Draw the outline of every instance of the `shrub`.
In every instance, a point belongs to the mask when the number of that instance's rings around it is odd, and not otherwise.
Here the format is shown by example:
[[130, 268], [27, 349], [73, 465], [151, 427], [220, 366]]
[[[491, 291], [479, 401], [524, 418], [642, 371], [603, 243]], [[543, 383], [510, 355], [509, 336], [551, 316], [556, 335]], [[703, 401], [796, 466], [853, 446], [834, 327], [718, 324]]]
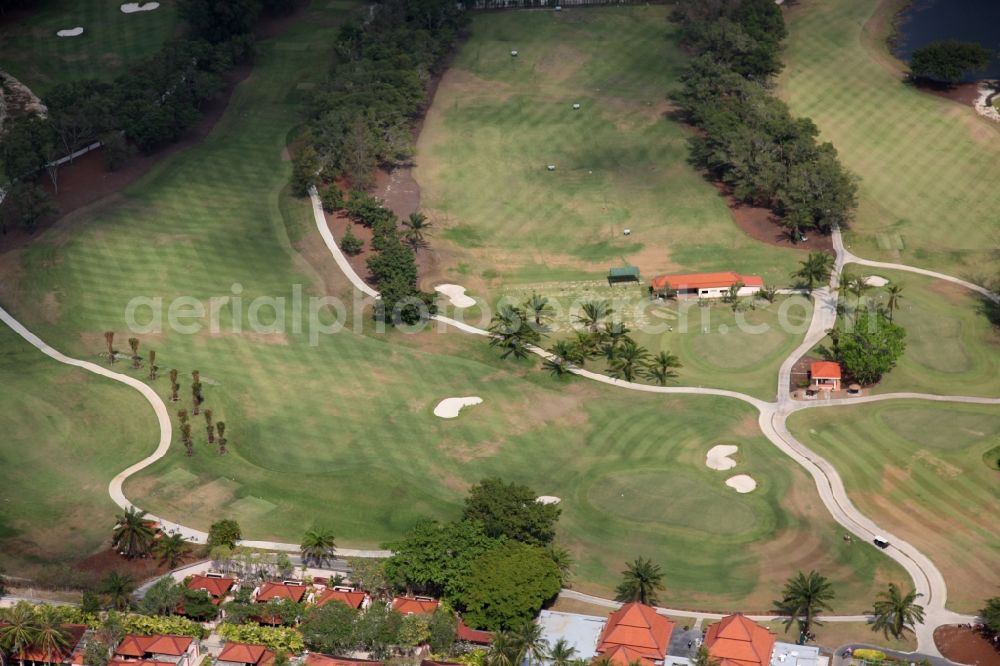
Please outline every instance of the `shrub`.
[[322, 192], [321, 198], [323, 210], [328, 213], [332, 213], [344, 207], [344, 198], [342, 192], [335, 184], [332, 184]]
[[363, 250], [363, 241], [353, 234], [353, 227], [349, 225], [346, 230], [341, 242], [341, 249], [348, 255], [355, 256]]
[[879, 662], [885, 660], [886, 654], [881, 651], [873, 649], [861, 648], [853, 651], [853, 657], [860, 659]]
[[260, 644], [277, 651], [298, 653], [302, 651], [305, 647], [302, 635], [299, 631], [288, 627], [267, 627], [254, 624], [235, 625], [227, 623], [221, 623], [217, 628], [217, 633], [222, 637], [231, 641], [255, 644]]

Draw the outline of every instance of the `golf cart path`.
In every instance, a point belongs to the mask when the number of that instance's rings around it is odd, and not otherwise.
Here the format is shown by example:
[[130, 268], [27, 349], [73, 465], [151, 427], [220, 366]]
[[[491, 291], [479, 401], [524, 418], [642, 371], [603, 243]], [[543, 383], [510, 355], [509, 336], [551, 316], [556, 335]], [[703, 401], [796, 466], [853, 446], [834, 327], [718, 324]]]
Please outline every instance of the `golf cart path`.
[[[803, 408], [842, 405], [904, 398], [1000, 405], [1000, 399], [908, 393], [899, 393], [848, 399], [804, 403], [792, 400], [789, 389], [791, 368], [795, 361], [821, 340], [836, 321], [837, 293], [832, 287], [844, 265], [849, 262], [921, 273], [967, 287], [994, 300], [999, 298], [982, 287], [957, 278], [903, 265], [863, 261], [845, 251], [839, 229], [833, 232], [836, 259], [829, 285], [813, 291], [816, 302], [812, 320], [803, 341], [780, 367], [777, 401], [767, 402], [739, 392], [710, 388], [653, 386], [620, 380], [579, 368], [570, 368], [573, 373], [592, 380], [626, 389], [650, 393], [712, 395], [741, 400], [758, 408], [760, 428], [774, 444], [813, 475], [822, 501], [837, 522], [866, 541], [880, 533], [893, 543], [885, 552], [902, 565], [911, 577], [925, 604], [925, 622], [916, 628], [919, 652], [940, 655], [933, 641], [933, 629], [942, 624], [970, 622], [973, 618], [946, 610], [947, 589], [943, 576], [930, 560], [911, 545], [881, 529], [853, 506], [835, 467], [793, 437], [785, 425], [788, 415]], [[141, 393], [151, 405], [157, 417], [160, 433], [159, 442], [153, 453], [116, 475], [109, 484], [109, 493], [113, 501], [122, 509], [135, 507], [123, 493], [123, 484], [130, 476], [163, 458], [168, 452], [172, 439], [172, 426], [166, 404], [158, 394], [143, 381], [90, 362], [69, 357], [51, 347], [19, 322], [4, 309], [0, 307], [0, 319], [29, 343], [54, 360], [127, 385]], [[317, 227], [334, 259], [344, 274], [357, 289], [375, 299], [379, 293], [364, 282], [352, 268], [336, 243], [326, 223], [317, 192], [313, 188], [310, 192]], [[167, 531], [180, 533], [185, 539], [197, 543], [207, 542], [207, 533], [152, 515]], [[249, 547], [289, 552], [300, 551], [299, 545], [272, 541], [245, 540], [239, 543]], [[434, 320], [471, 334], [489, 336], [487, 331], [445, 316], [433, 316]], [[392, 552], [384, 550], [337, 548], [339, 556], [388, 557]], [[663, 612], [714, 618], [722, 614], [702, 614], [663, 608]], [[835, 621], [860, 621], [864, 616], [824, 616]], [[545, 358], [553, 356], [541, 348], [533, 347], [531, 351]], [[592, 603], [615, 604], [595, 597], [587, 597]], [[563, 591], [573, 597], [581, 593]]]

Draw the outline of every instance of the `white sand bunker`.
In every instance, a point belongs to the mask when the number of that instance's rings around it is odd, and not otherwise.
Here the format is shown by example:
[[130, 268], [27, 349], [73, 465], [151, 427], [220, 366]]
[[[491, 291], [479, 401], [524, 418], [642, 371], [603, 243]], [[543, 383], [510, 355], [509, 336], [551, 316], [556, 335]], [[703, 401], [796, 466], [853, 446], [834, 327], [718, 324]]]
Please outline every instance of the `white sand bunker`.
[[71, 29], [66, 29], [60, 30], [56, 33], [58, 37], [75, 37], [83, 34], [85, 28], [81, 27], [76, 27]]
[[874, 287], [882, 287], [889, 284], [889, 280], [883, 277], [879, 276], [866, 276], [865, 279], [865, 284]]
[[448, 297], [453, 305], [460, 308], [466, 308], [475, 305], [475, 300], [465, 294], [465, 288], [461, 286], [452, 284], [442, 284], [435, 287], [435, 291], [443, 294]]
[[456, 418], [459, 414], [463, 407], [475, 405], [479, 404], [483, 402], [482, 398], [475, 396], [461, 397], [447, 398], [439, 402], [434, 411], [435, 415], [442, 418]]
[[736, 461], [729, 457], [738, 451], [738, 446], [734, 445], [716, 445], [706, 454], [706, 466], [714, 470], [726, 470], [731, 469], [737, 465]]
[[160, 6], [160, 2], [147, 2], [143, 3], [126, 3], [121, 5], [120, 10], [124, 13], [131, 13], [149, 11], [155, 10]]
[[543, 495], [536, 498], [536, 502], [543, 504], [558, 504], [561, 502], [561, 498], [555, 496], [551, 496]]
[[756, 481], [748, 475], [741, 474], [731, 477], [726, 480], [725, 484], [740, 493], [749, 493], [756, 489], [757, 485]]

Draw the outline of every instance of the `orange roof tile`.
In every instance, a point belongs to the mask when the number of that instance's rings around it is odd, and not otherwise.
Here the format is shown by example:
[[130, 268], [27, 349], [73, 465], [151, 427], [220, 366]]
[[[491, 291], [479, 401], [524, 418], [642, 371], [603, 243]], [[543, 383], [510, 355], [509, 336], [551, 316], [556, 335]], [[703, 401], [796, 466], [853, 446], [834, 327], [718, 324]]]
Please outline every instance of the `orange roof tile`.
[[620, 645], [606, 652], [603, 653], [594, 658], [593, 662], [602, 661], [606, 658], [609, 662], [618, 666], [632, 666], [637, 662], [645, 666], [653, 666], [655, 662], [628, 646]]
[[810, 364], [810, 374], [811, 378], [839, 379], [843, 376], [839, 363], [827, 361], [817, 361]]
[[256, 598], [257, 603], [264, 603], [272, 599], [286, 599], [297, 603], [301, 601], [304, 596], [307, 589], [306, 585], [295, 585], [269, 582], [264, 584]]
[[13, 656], [13, 660], [58, 664], [67, 661], [74, 652], [87, 630], [87, 626], [79, 624], [63, 624], [61, 627], [66, 634], [67, 646], [54, 652], [49, 656], [45, 651], [33, 646]]
[[247, 664], [253, 664], [259, 666], [265, 666], [274, 662], [275, 657], [275, 653], [262, 645], [227, 642], [217, 658], [219, 661], [223, 661]]
[[115, 652], [116, 655], [128, 657], [144, 657], [148, 654], [159, 654], [175, 656], [182, 656], [190, 646], [193, 641], [192, 637], [172, 635], [160, 635], [142, 636], [131, 634], [125, 636], [119, 644]]
[[335, 657], [317, 653], [309, 653], [305, 660], [305, 666], [380, 666], [384, 662], [343, 657]]
[[333, 589], [328, 589], [316, 598], [315, 602], [317, 606], [322, 606], [332, 601], [339, 601], [353, 608], [361, 608], [367, 593], [360, 591], [347, 592]]
[[711, 657], [719, 661], [721, 666], [766, 666], [770, 663], [776, 635], [740, 614], [727, 616], [708, 628], [704, 644]]
[[431, 614], [436, 610], [439, 604], [438, 600], [431, 600], [417, 599], [409, 597], [395, 597], [392, 603], [392, 609], [403, 614]]
[[754, 287], [764, 287], [764, 282], [759, 276], [751, 275], [743, 275], [729, 271], [725, 272], [667, 275], [655, 277], [651, 282], [654, 289], [661, 290], [667, 287], [675, 290], [711, 288], [726, 288], [738, 282], [742, 282], [745, 286]]
[[224, 597], [235, 583], [235, 579], [231, 578], [225, 578], [211, 577], [200, 575], [194, 575], [187, 585], [187, 588], [191, 590], [205, 590], [213, 597]]
[[674, 624], [670, 619], [656, 613], [654, 608], [632, 601], [610, 615], [598, 643], [598, 653], [607, 652], [618, 646], [628, 647], [642, 655], [655, 660], [662, 660], [666, 655]]
[[482, 630], [476, 630], [468, 627], [460, 617], [457, 627], [457, 636], [458, 640], [482, 645], [488, 645], [492, 643], [493, 639], [493, 633]]
[[109, 666], [176, 666], [176, 662], [170, 661], [161, 661], [149, 659], [127, 660], [120, 658], [114, 658], [109, 661]]

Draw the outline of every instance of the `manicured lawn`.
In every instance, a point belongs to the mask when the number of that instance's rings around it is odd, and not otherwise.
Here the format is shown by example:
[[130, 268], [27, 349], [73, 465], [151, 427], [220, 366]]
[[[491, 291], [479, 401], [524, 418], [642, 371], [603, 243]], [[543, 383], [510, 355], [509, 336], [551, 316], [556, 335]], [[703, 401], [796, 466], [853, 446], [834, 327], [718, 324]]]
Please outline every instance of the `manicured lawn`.
[[833, 463], [841, 474], [852, 500], [859, 509], [885, 528], [915, 545], [940, 568], [948, 585], [948, 606], [956, 611], [972, 612], [980, 608], [984, 599], [993, 595], [1000, 582], [995, 564], [1000, 554], [1000, 539], [992, 521], [1000, 509], [1000, 497], [996, 491], [1000, 473], [988, 465], [984, 455], [995, 448], [1000, 434], [1000, 408], [985, 406], [934, 403], [925, 401], [894, 401], [889, 403], [837, 408], [812, 409], [794, 414], [788, 423], [792, 431], [801, 441]]
[[[696, 299], [650, 301], [645, 285], [618, 285], [611, 287], [599, 280], [505, 287], [501, 298], [521, 303], [535, 293], [547, 297], [554, 308], [554, 316], [549, 324], [554, 330], [542, 344], [548, 348], [555, 340], [573, 337], [579, 326], [580, 304], [593, 300], [603, 300], [611, 304], [617, 319], [628, 327], [630, 337], [654, 355], [663, 350], [677, 354], [683, 365], [674, 384], [723, 388], [745, 392], [766, 400], [775, 399], [778, 367], [799, 342], [811, 318], [812, 302], [802, 297], [778, 297], [775, 302], [757, 301], [753, 309], [735, 313], [730, 304], [710, 300], [701, 306]], [[587, 367], [604, 373], [607, 365], [602, 358], [588, 361]], [[475, 312], [465, 320], [483, 326], [488, 325]]]
[[[871, 0], [805, 0], [787, 12], [790, 34], [784, 56], [786, 67], [778, 89], [796, 114], [811, 117], [821, 131], [821, 138], [833, 142], [846, 166], [859, 176], [859, 212], [846, 241], [854, 252], [867, 258], [895, 261], [934, 268], [951, 274], [995, 277], [995, 258], [1000, 242], [996, 234], [1000, 213], [996, 206], [995, 185], [1000, 179], [1000, 125], [978, 117], [972, 109], [919, 91], [901, 82], [904, 68], [886, 53], [884, 37], [892, 16], [885, 15], [894, 3]], [[883, 14], [869, 21], [878, 4]]]
[[[997, 396], [1000, 371], [1000, 334], [981, 311], [979, 295], [956, 285], [910, 273], [849, 266], [848, 271], [853, 275], [878, 275], [903, 286], [902, 298], [893, 320], [907, 330], [906, 350], [895, 368], [884, 377], [875, 390], [879, 392], [913, 391], [940, 394]], [[864, 297], [885, 303], [887, 297], [884, 287], [871, 289]], [[853, 307], [855, 303], [854, 295], [842, 296]]]
[[[246, 314], [257, 297], [285, 297], [353, 293], [311, 228], [309, 206], [284, 194], [291, 165], [280, 157], [288, 135], [300, 120], [304, 84], [318, 81], [328, 60], [331, 33], [347, 14], [339, 6], [315, 5], [280, 38], [264, 43], [254, 73], [237, 88], [227, 113], [204, 143], [171, 158], [106, 206], [67, 220], [43, 234], [18, 260], [15, 280], [2, 282], [0, 302], [52, 344], [72, 355], [99, 360], [105, 330], [117, 330], [119, 349], [126, 349], [124, 312], [133, 297], [162, 297], [164, 312], [175, 297], [188, 296], [203, 302], [240, 293], [242, 316], [233, 300], [221, 307], [219, 329], [183, 334], [174, 328], [140, 335], [142, 352], [155, 349], [162, 376], [154, 385], [166, 397], [168, 369], [179, 369], [183, 407], [189, 407], [190, 370], [200, 369], [208, 409], [228, 425], [229, 452], [222, 456], [206, 444], [201, 417], [195, 420], [193, 457], [176, 440], [167, 458], [127, 483], [125, 492], [144, 508], [201, 529], [225, 515], [239, 519], [248, 537], [297, 541], [310, 525], [330, 525], [342, 546], [371, 546], [401, 534], [420, 517], [455, 518], [468, 485], [486, 475], [501, 475], [564, 498], [560, 538], [578, 558], [576, 585], [608, 594], [626, 561], [643, 554], [664, 564], [672, 604], [767, 609], [782, 581], [800, 568], [820, 567], [839, 582], [844, 612], [863, 610], [870, 587], [887, 579], [903, 580], [903, 572], [875, 549], [847, 548], [805, 473], [761, 437], [752, 408], [733, 400], [639, 395], [584, 381], [560, 382], [542, 373], [534, 362], [500, 362], [480, 337], [433, 333], [374, 332], [368, 315], [348, 315], [349, 330], [310, 342], [309, 329], [295, 330], [309, 315], [286, 308], [284, 333], [250, 330]], [[140, 457], [132, 448], [151, 441], [152, 418], [129, 402], [108, 399], [106, 447], [115, 455], [100, 467], [108, 476]], [[750, 495], [738, 495], [703, 464], [706, 451], [721, 440], [742, 445], [740, 471], [753, 475], [761, 486]], [[471, 395], [485, 399], [453, 421], [434, 417], [432, 410], [441, 398]], [[125, 420], [144, 434], [119, 442]], [[21, 438], [0, 440], [0, 446], [22, 448]], [[48, 398], [61, 406], [61, 393], [50, 391]]]
[[158, 439], [152, 412], [147, 402], [133, 390], [78, 369], [60, 365], [40, 353], [5, 326], [0, 329], [0, 419], [0, 543], [0, 564], [14, 574], [34, 573], [35, 565], [70, 562], [97, 549], [109, 536], [117, 509], [108, 495], [107, 486], [113, 476], [126, 464], [151, 453]]
[[719, 193], [688, 165], [687, 130], [669, 118], [668, 91], [675, 89], [683, 58], [673, 39], [673, 26], [666, 21], [668, 7], [650, 7], [492, 13], [474, 16], [470, 36], [441, 83], [418, 144], [416, 177], [422, 189], [423, 204], [436, 226], [435, 246], [442, 255], [442, 275], [480, 293], [500, 286], [603, 277], [609, 266], [627, 263], [639, 266], [647, 278], [669, 271], [733, 270], [764, 275], [768, 281], [783, 286], [801, 253], [772, 247], [750, 239], [735, 226]]
[[[811, 632], [816, 635], [816, 639], [808, 644], [819, 646], [831, 651], [839, 648], [844, 645], [860, 643], [880, 646], [887, 649], [906, 651], [915, 651], [917, 646], [915, 638], [910, 632], [899, 639], [895, 639], [891, 635], [887, 638], [880, 632], [873, 632], [869, 624], [862, 622], [825, 622], [821, 625], [813, 625]], [[778, 640], [794, 644], [797, 638], [797, 625], [792, 625], [786, 634], [784, 622], [768, 622], [763, 625], [778, 635]]]
[[[40, 95], [56, 83], [91, 78], [109, 80], [126, 70], [132, 62], [152, 55], [180, 30], [175, 2], [162, 2], [157, 10], [127, 14], [120, 11], [121, 3], [116, 0], [59, 0], [49, 2], [23, 19], [0, 26], [0, 61], [4, 70], [12, 74]], [[57, 37], [56, 31], [83, 26], [85, 33], [76, 37]]]

